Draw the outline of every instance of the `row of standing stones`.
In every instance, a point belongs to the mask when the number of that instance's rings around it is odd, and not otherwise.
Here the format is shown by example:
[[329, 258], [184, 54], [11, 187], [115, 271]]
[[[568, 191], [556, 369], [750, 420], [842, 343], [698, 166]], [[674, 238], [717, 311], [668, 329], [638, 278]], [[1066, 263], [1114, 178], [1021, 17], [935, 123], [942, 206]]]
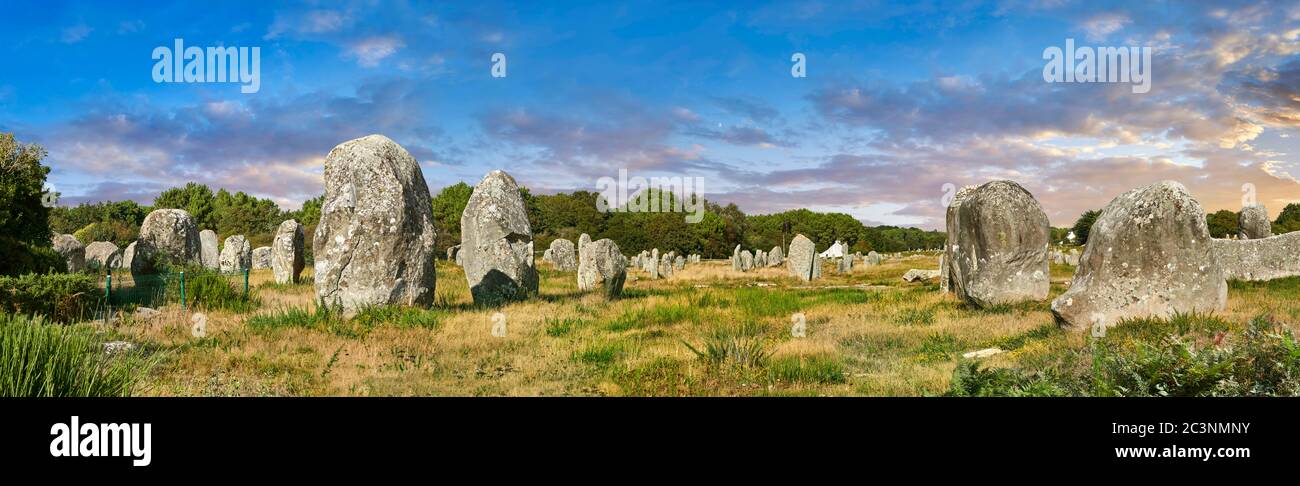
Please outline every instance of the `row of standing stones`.
[[[242, 235], [232, 235], [218, 248], [216, 233], [210, 230], [198, 230], [193, 218], [188, 212], [178, 209], [158, 209], [147, 215], [141, 226], [138, 239], [123, 249], [111, 242], [97, 241], [84, 246], [71, 234], [57, 234], [52, 239], [55, 249], [64, 257], [70, 272], [78, 272], [91, 268], [101, 270], [128, 270], [134, 275], [146, 275], [156, 273], [158, 263], [199, 265], [205, 268], [230, 273], [252, 268], [274, 268], [277, 282], [296, 282], [303, 267], [301, 225], [292, 220], [281, 223], [273, 247], [250, 248], [250, 242]], [[296, 236], [297, 244], [292, 243]]]
[[960, 189], [947, 209], [946, 218], [947, 242], [940, 261], [941, 288], [978, 308], [1046, 299], [1050, 288], [1049, 259], [1078, 266], [1066, 291], [1051, 302], [1051, 309], [1059, 324], [1072, 330], [1112, 326], [1125, 319], [1148, 317], [1168, 317], [1177, 313], [1221, 311], [1225, 306], [1229, 279], [1258, 281], [1300, 275], [1300, 232], [1271, 236], [1262, 206], [1248, 206], [1242, 212], [1243, 239], [1215, 239], [1210, 236], [1202, 207], [1179, 182], [1165, 181], [1128, 191], [1107, 204], [1093, 226], [1082, 254], [1050, 251], [1048, 218], [1031, 193], [1012, 181], [996, 181]]
[[[1168, 181], [1132, 190], [1110, 201], [1097, 220], [1082, 254], [1051, 251], [1049, 220], [1031, 193], [1012, 181], [995, 181], [959, 190], [946, 213], [947, 241], [937, 270], [915, 270], [910, 280], [940, 277], [941, 288], [974, 306], [985, 307], [1046, 299], [1050, 286], [1049, 259], [1078, 266], [1068, 289], [1050, 305], [1060, 325], [1075, 329], [1113, 325], [1123, 319], [1220, 310], [1225, 306], [1228, 279], [1265, 280], [1300, 274], [1300, 232], [1271, 236], [1263, 207], [1252, 206], [1242, 211], [1242, 239], [1211, 239], [1201, 206], [1180, 183]], [[352, 312], [367, 306], [391, 304], [430, 305], [435, 297], [434, 224], [431, 219], [430, 194], [417, 161], [402, 147], [382, 135], [372, 135], [343, 143], [331, 150], [325, 161], [325, 196], [320, 221], [312, 242], [315, 253], [315, 288], [318, 299]], [[537, 295], [539, 278], [534, 260], [532, 233], [519, 187], [512, 177], [500, 170], [488, 173], [476, 187], [461, 217], [462, 241], [446, 255], [462, 265], [475, 304], [493, 306]], [[296, 282], [303, 267], [303, 228], [293, 219], [280, 224], [273, 245], [249, 251], [246, 239], [238, 235], [228, 238], [220, 255], [215, 250], [215, 234], [196, 230], [192, 217], [182, 210], [162, 209], [149, 214], [142, 226], [139, 239], [123, 252], [103, 241], [82, 249], [71, 235], [57, 235], [54, 246], [82, 266], [87, 257], [100, 264], [148, 274], [154, 261], [209, 264], [215, 254], [218, 268], [272, 267], [277, 282]], [[593, 241], [584, 233], [577, 243], [555, 240], [543, 256], [560, 270], [576, 272], [580, 291], [602, 289], [607, 297], [621, 294], [629, 264], [661, 279], [700, 257], [655, 250], [626, 258], [612, 239]], [[742, 271], [785, 264], [790, 275], [808, 282], [821, 276], [822, 258], [809, 238], [796, 234], [784, 255], [780, 247], [754, 253], [735, 247], [732, 268]], [[882, 256], [874, 253], [839, 256], [838, 270], [848, 272], [859, 257], [867, 264], [879, 264]]]

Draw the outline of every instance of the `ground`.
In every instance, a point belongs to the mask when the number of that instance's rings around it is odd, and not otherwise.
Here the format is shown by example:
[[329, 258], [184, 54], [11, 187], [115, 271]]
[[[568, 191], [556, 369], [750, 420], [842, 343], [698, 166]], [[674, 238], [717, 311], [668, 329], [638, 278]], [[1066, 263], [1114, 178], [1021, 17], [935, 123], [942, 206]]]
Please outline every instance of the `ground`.
[[[350, 320], [316, 314], [309, 268], [301, 285], [273, 285], [269, 270], [254, 270], [250, 281], [260, 305], [250, 313], [165, 305], [162, 318], [146, 323], [127, 319], [112, 326], [94, 322], [109, 338], [135, 342], [159, 357], [137, 394], [172, 396], [426, 396], [748, 396], [752, 395], [873, 396], [923, 396], [945, 393], [961, 354], [994, 346], [1008, 351], [983, 361], [991, 367], [1032, 367], [1052, 356], [1086, 347], [1087, 335], [1057, 329], [1046, 301], [977, 311], [938, 291], [938, 282], [904, 283], [900, 276], [910, 268], [938, 268], [937, 254], [913, 254], [838, 275], [828, 263], [822, 279], [808, 284], [787, 276], [784, 266], [739, 273], [724, 259], [693, 264], [668, 279], [650, 281], [647, 273], [631, 270], [623, 298], [609, 302], [596, 293], [578, 293], [574, 274], [558, 272], [543, 262], [540, 296], [495, 310], [474, 308], [460, 267], [438, 261], [437, 302], [431, 309], [379, 308]], [[1298, 284], [1290, 279], [1269, 284], [1234, 284], [1223, 319], [1243, 323], [1264, 312], [1288, 325], [1300, 316], [1300, 301], [1293, 298]], [[1074, 267], [1052, 265], [1052, 298], [1064, 291]], [[205, 338], [191, 335], [191, 313], [204, 312], [208, 318]], [[791, 337], [794, 314], [804, 314], [807, 337]], [[506, 323], [504, 337], [493, 336], [494, 314], [500, 311]]]

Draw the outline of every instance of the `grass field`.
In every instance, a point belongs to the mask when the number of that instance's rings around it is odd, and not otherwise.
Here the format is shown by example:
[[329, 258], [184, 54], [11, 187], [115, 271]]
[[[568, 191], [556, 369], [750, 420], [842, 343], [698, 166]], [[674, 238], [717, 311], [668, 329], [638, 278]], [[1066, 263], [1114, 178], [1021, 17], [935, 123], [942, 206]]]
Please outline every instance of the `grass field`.
[[[828, 263], [822, 279], [808, 284], [786, 276], [784, 266], [743, 273], [731, 271], [729, 260], [692, 264], [669, 279], [651, 281], [644, 272], [631, 271], [623, 299], [612, 301], [577, 291], [574, 274], [557, 272], [543, 262], [540, 296], [498, 309], [474, 308], [460, 267], [438, 261], [437, 302], [433, 309], [373, 308], [349, 320], [315, 306], [309, 268], [305, 285], [273, 285], [269, 270], [258, 270], [251, 276], [258, 307], [250, 313], [166, 306], [162, 317], [149, 322], [91, 323], [107, 339], [131, 341], [158, 360], [136, 395], [191, 396], [340, 395], [603, 396], [843, 396], [921, 396], [948, 393], [960, 357], [965, 352], [994, 347], [1007, 351], [980, 362], [983, 367], [1044, 370], [1089, 353], [1089, 336], [1057, 329], [1046, 301], [977, 311], [938, 291], [938, 283], [905, 283], [900, 276], [910, 268], [938, 268], [937, 255], [921, 254], [887, 260], [880, 266], [858, 266], [850, 275], [837, 274]], [[1233, 284], [1225, 312], [1174, 332], [1195, 341], [1234, 340], [1251, 320], [1264, 315], [1282, 328], [1300, 319], [1300, 280], [1288, 279], [1262, 284]], [[1052, 266], [1052, 298], [1064, 290], [1074, 267]], [[191, 336], [191, 312], [207, 314], [207, 337]], [[792, 315], [803, 313], [807, 328], [806, 338], [791, 337]], [[1160, 325], [1120, 325], [1112, 340]], [[495, 312], [505, 317], [505, 337], [492, 336]]]

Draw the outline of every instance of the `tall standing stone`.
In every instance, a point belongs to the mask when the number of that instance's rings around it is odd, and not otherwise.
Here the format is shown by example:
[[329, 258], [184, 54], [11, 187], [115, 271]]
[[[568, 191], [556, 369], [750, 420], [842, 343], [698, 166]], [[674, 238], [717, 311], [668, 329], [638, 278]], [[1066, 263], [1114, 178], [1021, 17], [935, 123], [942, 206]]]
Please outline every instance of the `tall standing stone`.
[[560, 271], [576, 271], [578, 266], [577, 257], [574, 243], [566, 239], [558, 238], [551, 242], [550, 247], [546, 250], [550, 252], [552, 262]]
[[158, 209], [148, 214], [142, 224], [136, 246], [131, 259], [131, 272], [136, 275], [156, 273], [159, 269], [154, 264], [183, 265], [200, 263], [201, 244], [197, 227], [193, 218], [188, 212], [178, 209]]
[[538, 292], [538, 276], [534, 264], [533, 240], [525, 206], [517, 182], [504, 171], [495, 170], [488, 173], [475, 188], [461, 218], [462, 251], [466, 277], [475, 304], [493, 306], [512, 301], [524, 299]]
[[199, 232], [200, 242], [200, 261], [202, 266], [208, 269], [218, 269], [220, 266], [219, 262], [218, 239], [217, 234], [208, 228]]
[[302, 270], [305, 266], [304, 247], [304, 235], [303, 226], [295, 220], [290, 219], [281, 223], [274, 238], [272, 246], [271, 265], [276, 283], [297, 283]]
[[987, 307], [1046, 298], [1050, 289], [1048, 259], [1050, 232], [1048, 218], [1032, 195], [1020, 185], [1010, 181], [994, 181], [975, 187], [962, 188], [947, 209], [947, 237], [945, 261], [949, 287], [957, 297], [977, 307]]
[[742, 269], [740, 253], [741, 251], [741, 245], [737, 245], [733, 250], [732, 262], [733, 270], [737, 271], [741, 271]]
[[577, 242], [577, 251], [587, 244], [592, 242], [591, 238], [587, 233], [582, 233], [579, 238]]
[[854, 254], [845, 253], [839, 262], [837, 270], [841, 273], [851, 273], [853, 266], [854, 258]]
[[767, 252], [767, 265], [770, 267], [774, 266], [778, 266], [782, 264], [784, 259], [783, 252], [780, 246], [774, 246], [771, 251]]
[[740, 271], [747, 272], [753, 268], [753, 255], [747, 250], [742, 250], [740, 253]]
[[119, 268], [129, 271], [133, 268], [134, 256], [135, 256], [138, 240], [131, 243], [123, 250], [121, 264]]
[[1117, 197], [1106, 206], [1092, 227], [1080, 263], [1069, 288], [1052, 302], [1052, 311], [1063, 326], [1075, 329], [1086, 329], [1096, 326], [1111, 326], [1126, 318], [1167, 317], [1177, 313], [1221, 311], [1226, 303], [1227, 285], [1207, 228], [1205, 214], [1197, 201], [1177, 182], [1165, 181], [1129, 191]]
[[52, 238], [53, 249], [59, 253], [66, 261], [67, 272], [71, 273], [80, 272], [86, 268], [86, 254], [85, 249], [81, 242], [71, 234], [59, 234]]
[[684, 270], [685, 265], [687, 260], [682, 256], [675, 256], [674, 263], [675, 270]]
[[599, 284], [603, 286], [605, 296], [609, 298], [617, 298], [621, 293], [626, 277], [627, 260], [622, 254], [616, 243], [609, 239], [602, 239], [596, 241], [583, 244], [579, 253], [579, 259], [577, 272], [578, 288], [583, 291], [592, 290]]
[[1239, 233], [1240, 239], [1257, 239], [1266, 238], [1272, 236], [1271, 223], [1268, 218], [1266, 208], [1261, 204], [1251, 204], [1243, 207], [1239, 215]]
[[271, 247], [258, 247], [253, 250], [252, 255], [252, 269], [264, 269], [271, 268], [271, 257], [272, 251]]
[[650, 259], [648, 263], [649, 271], [651, 280], [660, 278], [660, 261], [659, 250], [656, 248], [650, 252]]
[[787, 258], [787, 266], [789, 274], [804, 281], [810, 281], [820, 277], [820, 258], [815, 250], [815, 246], [811, 240], [799, 233], [791, 241]]
[[242, 272], [243, 270], [252, 268], [252, 253], [251, 246], [247, 239], [242, 235], [234, 235], [227, 238], [225, 241], [219, 257], [219, 268], [221, 272], [229, 273], [232, 272]]
[[101, 271], [105, 271], [122, 268], [122, 250], [113, 243], [105, 241], [97, 241], [86, 246], [85, 251], [87, 265]]

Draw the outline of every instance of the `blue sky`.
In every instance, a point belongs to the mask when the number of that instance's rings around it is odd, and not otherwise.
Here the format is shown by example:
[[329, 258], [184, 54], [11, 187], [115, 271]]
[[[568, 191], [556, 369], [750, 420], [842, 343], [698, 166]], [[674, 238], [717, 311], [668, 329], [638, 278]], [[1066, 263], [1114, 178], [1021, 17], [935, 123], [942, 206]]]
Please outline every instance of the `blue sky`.
[[[194, 181], [268, 197], [290, 209], [321, 192], [321, 162], [334, 145], [372, 133], [386, 134], [417, 156], [432, 191], [459, 181], [474, 183], [492, 168], [505, 169], [536, 192], [595, 190], [597, 179], [619, 174], [702, 177], [706, 196], [758, 214], [800, 207], [847, 212], [867, 223], [942, 227], [942, 188], [1009, 178], [1030, 188], [1058, 227], [1136, 185], [1169, 178], [1185, 183], [1208, 210], [1239, 208], [1246, 183], [1274, 216], [1286, 203], [1300, 201], [1300, 136], [1300, 2], [1091, 2], [1039, 1], [963, 2], [470, 2], [245, 2], [105, 5], [101, 2], [14, 2], [0, 23], [0, 129], [49, 148], [53, 182], [66, 203], [128, 199], [147, 202], [162, 189]], [[1135, 95], [1125, 83], [1049, 84], [1042, 79], [1044, 48], [1063, 45], [1068, 37], [1081, 46], [1146, 46], [1153, 49], [1152, 91]], [[236, 84], [154, 83], [152, 51], [179, 38], [188, 46], [260, 47], [260, 91], [243, 95]], [[790, 76], [792, 53], [807, 57], [807, 78]], [[491, 77], [491, 56], [506, 54], [507, 77]]]

